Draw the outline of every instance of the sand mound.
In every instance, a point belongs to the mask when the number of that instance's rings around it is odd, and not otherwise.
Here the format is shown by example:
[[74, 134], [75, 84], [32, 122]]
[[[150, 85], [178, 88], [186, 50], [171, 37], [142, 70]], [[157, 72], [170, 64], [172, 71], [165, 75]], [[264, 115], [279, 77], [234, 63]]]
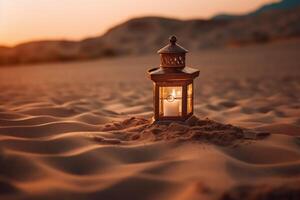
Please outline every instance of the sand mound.
[[261, 132], [238, 127], [228, 124], [224, 124], [216, 122], [207, 118], [202, 120], [194, 116], [185, 122], [156, 123], [152, 124], [151, 120], [147, 120], [142, 118], [137, 118], [133, 117], [120, 122], [117, 122], [106, 124], [102, 130], [114, 133], [120, 140], [103, 140], [96, 138], [95, 139], [101, 142], [108, 143], [121, 143], [121, 140], [126, 141], [170, 141], [174, 140], [181, 141], [193, 141], [210, 143], [223, 146], [236, 145], [249, 140], [253, 140], [262, 139], [270, 135], [268, 132]]

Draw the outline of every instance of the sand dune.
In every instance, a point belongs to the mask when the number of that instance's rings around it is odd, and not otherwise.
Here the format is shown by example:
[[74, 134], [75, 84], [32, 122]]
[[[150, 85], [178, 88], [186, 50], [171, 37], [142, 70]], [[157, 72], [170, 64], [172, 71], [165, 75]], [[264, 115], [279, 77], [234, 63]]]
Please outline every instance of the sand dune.
[[86, 60], [117, 57], [127, 55], [138, 55], [151, 54], [159, 49], [167, 42], [167, 38], [171, 35], [177, 35], [180, 40], [180, 44], [192, 51], [233, 47], [239, 47], [248, 45], [269, 43], [279, 40], [287, 40], [295, 38], [299, 38], [300, 17], [299, 13], [300, 9], [299, 4], [293, 0], [293, 4], [281, 9], [280, 8], [267, 10], [261, 12], [228, 19], [195, 19], [185, 20], [161, 17], [156, 17], [150, 16], [131, 19], [111, 28], [103, 35], [78, 41], [66, 41], [62, 40], [44, 41], [33, 41], [17, 45], [14, 47], [0, 48], [0, 66], [13, 65], [18, 65], [34, 63], [57, 62], [65, 62], [79, 60]]
[[146, 69], [158, 62], [157, 57], [151, 56], [122, 58], [110, 60], [61, 64], [46, 64], [42, 66], [26, 66], [15, 68], [0, 68], [0, 199], [143, 199], [185, 200], [198, 199], [220, 199], [224, 200], [237, 199], [298, 199], [300, 189], [300, 131], [300, 72], [298, 64], [299, 40], [261, 46], [255, 46], [239, 49], [232, 49], [200, 52], [189, 56], [189, 64], [198, 66], [202, 74], [196, 84], [195, 113], [200, 119], [185, 125], [175, 123], [168, 126], [150, 126], [149, 120], [152, 115], [152, 84], [145, 76]]

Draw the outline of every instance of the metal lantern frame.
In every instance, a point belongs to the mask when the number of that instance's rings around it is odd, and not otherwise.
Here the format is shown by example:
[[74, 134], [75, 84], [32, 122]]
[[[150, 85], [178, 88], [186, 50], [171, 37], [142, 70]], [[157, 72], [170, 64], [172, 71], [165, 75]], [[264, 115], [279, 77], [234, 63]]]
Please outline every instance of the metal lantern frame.
[[[154, 117], [154, 121], [184, 121], [193, 115], [194, 105], [194, 79], [199, 76], [199, 70], [185, 66], [186, 54], [188, 51], [176, 43], [178, 39], [174, 36], [172, 36], [168, 45], [158, 51], [161, 60], [160, 67], [151, 69], [148, 72], [148, 76], [153, 82], [153, 87]], [[167, 88], [176, 88], [176, 92], [180, 92], [179, 93], [181, 97], [177, 99], [176, 105], [170, 105], [173, 101], [168, 102], [169, 96], [166, 98], [163, 91]], [[171, 106], [178, 106], [178, 114], [174, 115], [166, 115], [166, 110], [164, 109], [164, 105], [166, 109], [168, 103], [170, 107]], [[174, 101], [175, 96], [169, 99]], [[177, 88], [181, 88], [181, 94], [179, 89]], [[174, 93], [175, 89], [173, 89]]]

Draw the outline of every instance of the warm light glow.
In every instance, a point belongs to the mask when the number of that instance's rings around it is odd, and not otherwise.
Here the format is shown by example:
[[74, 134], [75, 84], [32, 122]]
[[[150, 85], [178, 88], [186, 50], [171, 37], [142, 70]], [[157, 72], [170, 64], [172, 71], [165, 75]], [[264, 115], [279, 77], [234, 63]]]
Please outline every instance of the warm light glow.
[[172, 90], [172, 95], [175, 99], [176, 97], [176, 93], [174, 87]]
[[188, 85], [187, 88], [187, 112], [188, 114], [192, 112], [193, 110], [193, 85], [192, 83]]
[[273, 0], [215, 0], [211, 1], [189, 0], [184, 1], [180, 0], [165, 1], [161, 0], [112, 0], [108, 1], [100, 0], [10, 0], [0, 0], [0, 45], [14, 45], [18, 43], [31, 40], [50, 39], [81, 39], [90, 36], [97, 36], [103, 33], [109, 28], [130, 18], [149, 15], [173, 17], [184, 19], [193, 18], [207, 18], [219, 13], [227, 12], [234, 13], [241, 13], [248, 12], [267, 2], [271, 2]]
[[166, 116], [180, 116], [182, 112], [182, 87], [161, 87], [160, 92], [160, 111], [161, 115]]

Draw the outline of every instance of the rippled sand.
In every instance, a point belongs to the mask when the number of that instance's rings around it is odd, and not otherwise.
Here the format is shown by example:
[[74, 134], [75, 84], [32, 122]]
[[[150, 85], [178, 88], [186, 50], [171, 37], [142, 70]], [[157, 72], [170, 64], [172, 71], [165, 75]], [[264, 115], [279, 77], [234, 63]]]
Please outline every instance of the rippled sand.
[[195, 115], [203, 119], [207, 117], [213, 120], [259, 131], [274, 133], [267, 138], [244, 143], [234, 146], [223, 146], [195, 141], [158, 141], [148, 140], [128, 141], [121, 137], [123, 133], [138, 132], [139, 123], [124, 127], [116, 122], [132, 118], [149, 119], [152, 114], [152, 83], [146, 77], [146, 70], [158, 64], [158, 56], [148, 56], [121, 58], [109, 60], [71, 63], [65, 64], [45, 64], [37, 66], [9, 67], [0, 68], [0, 199], [176, 199], [275, 199], [281, 195], [288, 195], [296, 197], [300, 194], [300, 71], [299, 61], [300, 42], [296, 40], [271, 44], [266, 46], [253, 46], [240, 49], [209, 50], [188, 55], [189, 64], [200, 69], [201, 73], [196, 83]]

